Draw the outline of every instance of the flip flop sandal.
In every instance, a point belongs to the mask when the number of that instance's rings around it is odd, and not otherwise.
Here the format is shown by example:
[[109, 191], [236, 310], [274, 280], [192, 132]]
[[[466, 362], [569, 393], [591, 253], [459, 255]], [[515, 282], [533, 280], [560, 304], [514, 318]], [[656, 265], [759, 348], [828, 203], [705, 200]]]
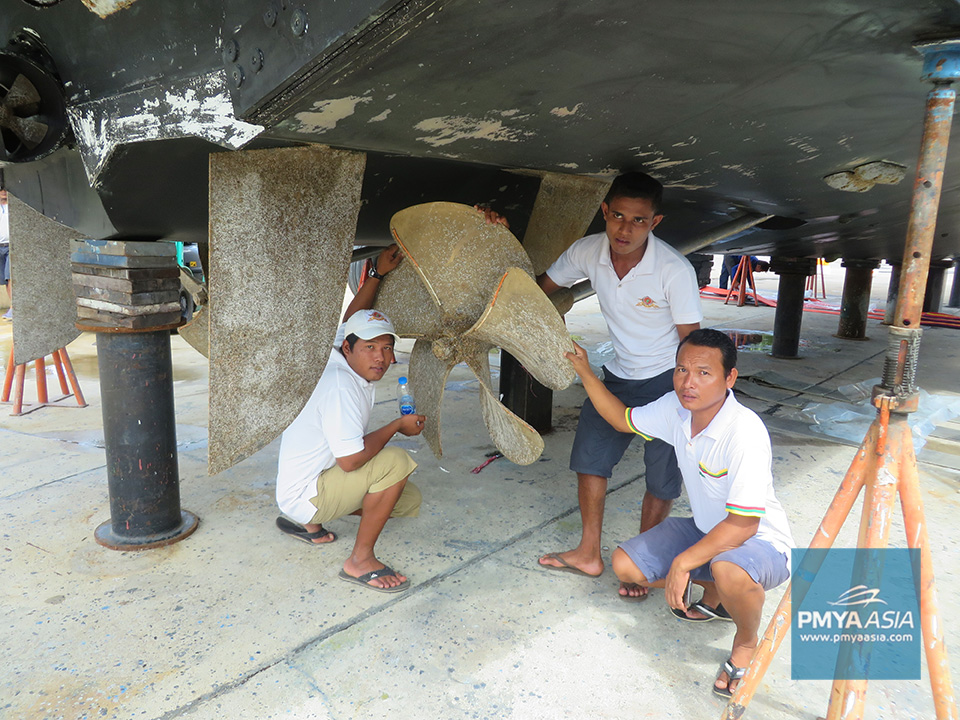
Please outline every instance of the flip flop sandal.
[[[279, 529], [290, 536], [294, 538], [315, 546], [322, 546], [333, 542], [337, 539], [337, 535], [331, 531], [327, 530], [321, 526], [319, 530], [315, 532], [309, 532], [302, 526], [281, 516], [276, 519], [276, 524]], [[323, 543], [316, 543], [312, 540], [325, 537], [327, 535], [333, 535], [333, 540]]]
[[544, 569], [554, 571], [571, 573], [593, 578], [600, 577], [603, 572], [596, 574], [590, 574], [568, 563], [556, 553], [550, 553], [542, 557], [555, 560], [561, 564], [561, 566], [556, 566], [544, 564], [538, 561], [538, 565]]
[[692, 608], [714, 619], [732, 622], [732, 618], [720, 602], [715, 608], [714, 608], [706, 604], [701, 601], [697, 601], [691, 605]]
[[345, 570], [341, 570], [338, 577], [343, 580], [350, 583], [359, 585], [368, 589], [384, 593], [398, 593], [409, 589], [410, 585], [409, 578], [396, 586], [383, 588], [369, 584], [371, 580], [380, 577], [385, 577], [396, 576], [397, 574], [392, 568], [384, 566], [384, 568], [364, 574], [358, 577], [350, 576]]
[[729, 687], [733, 682], [742, 680], [747, 671], [747, 668], [739, 668], [732, 664], [732, 656], [722, 664], [715, 680], [715, 683], [725, 671], [729, 678], [726, 688], [720, 688], [713, 684], [713, 693], [726, 699], [730, 699], [733, 695], [733, 691], [731, 691]]
[[701, 601], [697, 601], [687, 606], [687, 610], [695, 610], [706, 616], [702, 618], [693, 618], [688, 616], [684, 611], [674, 608], [671, 609], [672, 614], [679, 619], [689, 622], [697, 623], [708, 622], [714, 620], [721, 620], [732, 621], [732, 619], [720, 603], [715, 609], [707, 605]]

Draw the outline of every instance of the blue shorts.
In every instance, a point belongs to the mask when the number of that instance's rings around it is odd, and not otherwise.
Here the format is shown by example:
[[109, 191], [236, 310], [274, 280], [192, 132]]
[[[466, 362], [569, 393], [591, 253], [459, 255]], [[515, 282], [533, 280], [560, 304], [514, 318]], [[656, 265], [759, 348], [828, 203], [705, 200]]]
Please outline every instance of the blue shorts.
[[[617, 431], [602, 418], [588, 398], [582, 408], [571, 454], [570, 469], [575, 472], [607, 478], [611, 477], [613, 470], [636, 435]], [[680, 496], [682, 481], [673, 447], [668, 443], [655, 439], [646, 443], [644, 454], [646, 488], [653, 496], [666, 500], [672, 500]], [[629, 407], [641, 406], [654, 401], [673, 390], [672, 369], [654, 377], [643, 380], [633, 380], [620, 378], [604, 368], [604, 384], [609, 391]]]
[[8, 283], [10, 279], [10, 269], [9, 248], [9, 244], [2, 244], [0, 247], [0, 284], [4, 285]]
[[[675, 558], [704, 537], [692, 518], [669, 517], [660, 524], [620, 545], [648, 581], [653, 582], [665, 579]], [[746, 571], [753, 580], [768, 590], [776, 587], [789, 578], [789, 558], [768, 542], [753, 536], [737, 548], [718, 554], [709, 562], [691, 571], [690, 578], [695, 581], [714, 581], [710, 566], [714, 562], [722, 561], [730, 562]]]

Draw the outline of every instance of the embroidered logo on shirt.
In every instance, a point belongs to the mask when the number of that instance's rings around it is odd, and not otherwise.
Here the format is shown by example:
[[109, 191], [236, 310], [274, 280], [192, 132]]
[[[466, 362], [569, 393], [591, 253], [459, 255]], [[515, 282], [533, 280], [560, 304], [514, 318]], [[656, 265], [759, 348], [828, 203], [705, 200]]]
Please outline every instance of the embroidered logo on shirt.
[[659, 309], [660, 306], [651, 298], [647, 296], [638, 301], [635, 306], [641, 306], [645, 308], [654, 309]]

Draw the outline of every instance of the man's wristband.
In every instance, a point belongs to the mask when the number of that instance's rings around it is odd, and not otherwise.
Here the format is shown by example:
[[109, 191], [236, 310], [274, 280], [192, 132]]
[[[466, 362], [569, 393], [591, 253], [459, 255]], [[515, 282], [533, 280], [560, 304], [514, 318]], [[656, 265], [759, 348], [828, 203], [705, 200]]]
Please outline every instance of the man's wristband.
[[367, 274], [369, 278], [374, 278], [379, 280], [383, 279], [384, 275], [378, 273], [375, 266], [371, 266]]

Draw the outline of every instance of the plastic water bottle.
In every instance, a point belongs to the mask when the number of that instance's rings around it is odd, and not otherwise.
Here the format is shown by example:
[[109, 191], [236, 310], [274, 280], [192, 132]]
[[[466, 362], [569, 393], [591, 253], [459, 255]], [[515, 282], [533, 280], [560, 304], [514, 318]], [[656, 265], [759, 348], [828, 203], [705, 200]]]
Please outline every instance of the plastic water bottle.
[[415, 406], [413, 397], [406, 377], [400, 377], [398, 381], [398, 398], [400, 413], [402, 415], [407, 415], [415, 413]]

